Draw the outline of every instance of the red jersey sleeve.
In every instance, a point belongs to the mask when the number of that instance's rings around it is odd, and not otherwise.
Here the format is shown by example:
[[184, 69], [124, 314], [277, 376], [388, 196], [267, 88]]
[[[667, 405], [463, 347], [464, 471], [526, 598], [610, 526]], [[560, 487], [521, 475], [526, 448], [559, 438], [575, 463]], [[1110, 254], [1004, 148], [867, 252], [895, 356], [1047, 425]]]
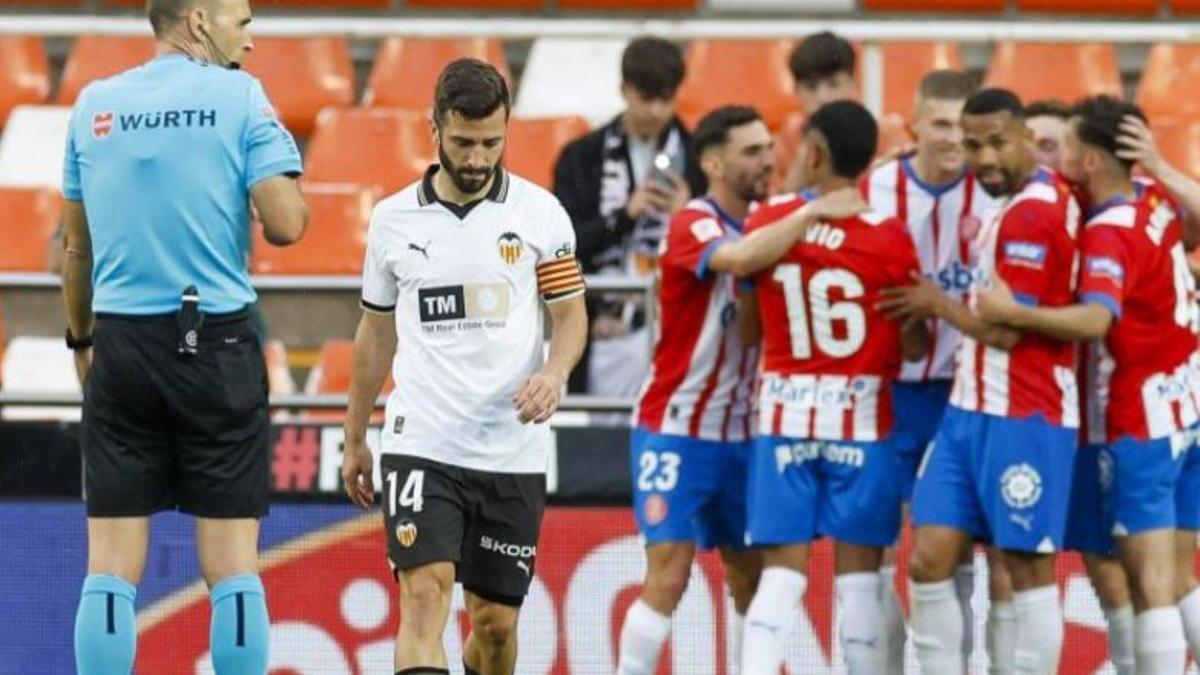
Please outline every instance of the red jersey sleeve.
[[1130, 254], [1127, 244], [1116, 228], [1099, 224], [1088, 227], [1084, 233], [1081, 244], [1082, 262], [1078, 290], [1079, 301], [1086, 303], [1093, 302], [1105, 307], [1116, 319], [1120, 317], [1126, 290], [1129, 286], [1128, 275], [1132, 272]]
[[1041, 304], [1051, 278], [1050, 272], [1052, 265], [1063, 262], [1053, 260], [1055, 223], [1058, 216], [1055, 205], [1033, 200], [1016, 205], [1005, 214], [998, 228], [995, 255], [995, 274], [1008, 285], [1019, 302], [1034, 306]]
[[671, 220], [665, 249], [660, 258], [660, 265], [682, 267], [702, 280], [708, 276], [708, 260], [720, 245], [729, 240], [728, 234], [715, 216], [698, 210], [686, 209], [675, 214]]

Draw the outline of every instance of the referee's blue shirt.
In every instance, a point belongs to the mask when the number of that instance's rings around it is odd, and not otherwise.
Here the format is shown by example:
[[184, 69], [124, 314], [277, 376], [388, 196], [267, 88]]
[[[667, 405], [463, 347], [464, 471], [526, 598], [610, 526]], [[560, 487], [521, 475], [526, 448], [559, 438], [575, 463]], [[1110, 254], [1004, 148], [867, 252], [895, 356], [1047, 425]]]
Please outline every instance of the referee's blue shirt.
[[67, 137], [63, 190], [65, 199], [84, 202], [93, 250], [93, 310], [99, 312], [140, 315], [168, 313], [179, 309], [183, 288], [197, 285], [202, 312], [219, 313], [237, 311], [257, 299], [246, 269], [250, 243], [250, 186], [280, 174], [299, 175], [302, 169], [300, 154], [290, 133], [280, 123], [258, 80], [244, 72], [198, 63], [183, 55], [162, 55], [141, 66], [85, 87], [75, 106]]

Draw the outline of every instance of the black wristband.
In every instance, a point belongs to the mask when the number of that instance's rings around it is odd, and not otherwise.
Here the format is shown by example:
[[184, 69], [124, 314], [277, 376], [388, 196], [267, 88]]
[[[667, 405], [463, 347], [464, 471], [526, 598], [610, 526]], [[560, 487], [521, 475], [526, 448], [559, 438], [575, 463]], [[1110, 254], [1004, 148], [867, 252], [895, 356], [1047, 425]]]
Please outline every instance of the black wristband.
[[66, 346], [73, 351], [79, 351], [93, 347], [92, 346], [92, 338], [90, 335], [86, 337], [78, 339], [74, 338], [68, 326], [65, 332], [65, 336]]

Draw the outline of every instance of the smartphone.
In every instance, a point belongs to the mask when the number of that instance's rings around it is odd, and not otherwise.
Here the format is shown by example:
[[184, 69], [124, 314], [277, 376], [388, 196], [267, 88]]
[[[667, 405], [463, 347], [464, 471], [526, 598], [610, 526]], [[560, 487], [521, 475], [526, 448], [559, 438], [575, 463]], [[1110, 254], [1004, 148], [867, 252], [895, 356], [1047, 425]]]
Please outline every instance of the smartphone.
[[658, 184], [669, 189], [674, 189], [674, 183], [669, 175], [673, 168], [673, 164], [671, 156], [666, 151], [660, 151], [653, 159], [648, 178]]

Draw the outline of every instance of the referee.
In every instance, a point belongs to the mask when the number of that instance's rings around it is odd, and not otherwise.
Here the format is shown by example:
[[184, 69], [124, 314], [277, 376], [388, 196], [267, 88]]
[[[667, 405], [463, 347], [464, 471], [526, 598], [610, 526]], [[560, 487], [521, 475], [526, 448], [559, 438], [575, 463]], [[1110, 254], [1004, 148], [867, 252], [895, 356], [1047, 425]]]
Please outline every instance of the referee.
[[157, 57], [142, 65], [87, 87], [77, 101], [67, 137], [64, 171], [65, 223], [63, 285], [68, 321], [67, 340], [85, 387], [81, 439], [88, 520], [88, 569], [77, 612], [74, 637], [77, 671], [82, 675], [128, 674], [134, 662], [136, 635], [134, 599], [146, 559], [150, 513], [174, 508], [195, 516], [200, 569], [212, 593], [211, 654], [216, 674], [254, 675], [267, 673], [269, 620], [257, 562], [259, 519], [268, 511], [269, 437], [267, 382], [261, 348], [246, 310], [257, 299], [246, 272], [252, 203], [270, 243], [287, 246], [301, 238], [309, 218], [295, 179], [302, 172], [299, 153], [256, 78], [238, 71], [239, 61], [251, 48], [248, 0], [150, 0], [147, 12], [157, 40]]

